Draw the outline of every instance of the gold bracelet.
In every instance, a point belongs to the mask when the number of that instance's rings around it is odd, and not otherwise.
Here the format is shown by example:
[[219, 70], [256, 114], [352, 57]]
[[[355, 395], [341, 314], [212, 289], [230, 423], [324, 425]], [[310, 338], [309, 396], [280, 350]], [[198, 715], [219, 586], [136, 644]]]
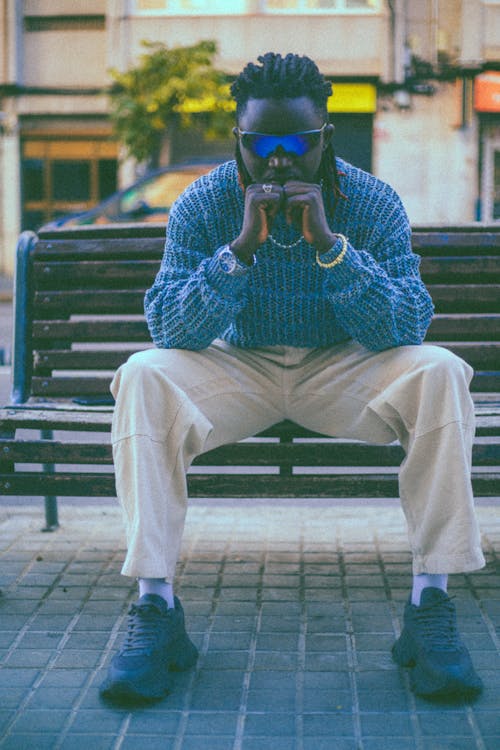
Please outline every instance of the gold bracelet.
[[337, 237], [342, 239], [342, 247], [340, 252], [334, 259], [334, 260], [328, 263], [325, 263], [320, 260], [320, 256], [318, 251], [316, 251], [316, 261], [318, 265], [322, 268], [329, 269], [334, 267], [343, 261], [345, 255], [347, 251], [348, 245], [348, 241], [346, 237], [342, 234], [338, 234]]

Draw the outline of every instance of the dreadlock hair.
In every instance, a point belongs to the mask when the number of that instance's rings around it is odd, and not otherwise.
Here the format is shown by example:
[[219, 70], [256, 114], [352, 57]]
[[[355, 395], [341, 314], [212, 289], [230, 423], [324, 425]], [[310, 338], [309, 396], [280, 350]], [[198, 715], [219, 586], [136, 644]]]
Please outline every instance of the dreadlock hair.
[[[231, 86], [231, 93], [236, 103], [236, 113], [237, 119], [244, 111], [249, 99], [281, 99], [305, 96], [311, 100], [318, 113], [328, 122], [327, 101], [332, 92], [332, 85], [320, 72], [317, 66], [309, 57], [288, 53], [284, 58], [278, 53], [269, 52], [257, 58], [260, 65], [249, 62]], [[318, 176], [322, 182], [328, 196], [333, 196], [333, 209], [337, 198], [342, 196], [339, 185], [339, 178], [333, 146], [331, 140], [323, 152]], [[235, 154], [242, 184], [245, 188], [252, 181], [246, 169], [241, 154], [238, 140]]]

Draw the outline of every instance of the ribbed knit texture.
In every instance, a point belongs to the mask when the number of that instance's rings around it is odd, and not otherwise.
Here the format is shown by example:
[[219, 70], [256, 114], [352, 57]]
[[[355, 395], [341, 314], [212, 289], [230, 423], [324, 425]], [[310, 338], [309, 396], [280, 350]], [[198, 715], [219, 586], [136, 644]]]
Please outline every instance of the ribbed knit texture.
[[[316, 262], [314, 248], [304, 241], [291, 250], [279, 250], [268, 239], [257, 251], [257, 264], [241, 277], [231, 277], [220, 270], [214, 252], [239, 236], [243, 220], [244, 196], [238, 184], [236, 165], [233, 161], [223, 164], [188, 187], [171, 207], [164, 258], [154, 284], [145, 296], [145, 314], [154, 343], [161, 348], [203, 349], [218, 337], [240, 347], [283, 345], [302, 347], [325, 347], [353, 338], [372, 351], [422, 342], [433, 313], [432, 301], [419, 276], [419, 257], [411, 251], [409, 221], [399, 198], [393, 189], [369, 174], [337, 158], [341, 190], [345, 197], [338, 199], [334, 216], [327, 216], [331, 230], [349, 237], [349, 246], [343, 262], [330, 269], [322, 269]], [[299, 235], [297, 229], [287, 225], [281, 213], [272, 226], [272, 235], [283, 244], [291, 244]], [[340, 244], [323, 257], [326, 262], [341, 250]], [[331, 203], [330, 196], [325, 196], [325, 205]]]

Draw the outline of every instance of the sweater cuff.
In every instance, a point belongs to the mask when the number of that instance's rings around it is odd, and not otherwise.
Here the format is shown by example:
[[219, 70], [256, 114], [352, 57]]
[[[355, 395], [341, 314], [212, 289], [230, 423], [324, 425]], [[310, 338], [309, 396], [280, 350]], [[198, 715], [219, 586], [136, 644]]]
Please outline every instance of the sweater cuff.
[[[351, 298], [357, 297], [364, 293], [371, 281], [371, 274], [362, 261], [358, 253], [348, 241], [347, 248], [341, 262], [329, 269], [324, 269], [323, 280], [324, 287], [330, 295], [343, 294], [347, 292]], [[341, 245], [341, 239], [326, 253], [320, 256], [322, 262], [327, 263], [332, 261], [338, 256]]]
[[[248, 287], [248, 272], [237, 275], [231, 275], [223, 271], [216, 256], [213, 256], [205, 261], [205, 277], [208, 284], [221, 296], [228, 299], [233, 299], [241, 297]], [[249, 272], [253, 266], [249, 266]]]

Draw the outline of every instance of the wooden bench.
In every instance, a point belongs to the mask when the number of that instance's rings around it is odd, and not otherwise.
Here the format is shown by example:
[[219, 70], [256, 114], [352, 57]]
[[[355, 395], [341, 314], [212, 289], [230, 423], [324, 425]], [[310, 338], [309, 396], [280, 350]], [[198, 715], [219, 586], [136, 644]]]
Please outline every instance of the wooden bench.
[[[109, 384], [113, 371], [133, 352], [152, 345], [143, 316], [143, 294], [155, 276], [163, 252], [164, 227], [155, 225], [87, 227], [55, 232], [21, 234], [17, 252], [12, 402], [0, 410], [0, 490], [4, 495], [45, 496], [46, 530], [58, 527], [57, 496], [115, 496], [109, 433], [112, 413]], [[414, 229], [413, 248], [422, 255], [422, 275], [435, 301], [436, 313], [427, 340], [444, 345], [466, 359], [477, 370], [472, 385], [478, 420], [473, 459], [473, 484], [476, 496], [500, 496], [500, 226], [473, 225], [465, 227], [422, 227]], [[214, 450], [199, 457], [188, 476], [189, 492], [194, 497], [398, 497], [397, 469], [404, 454], [399, 445], [377, 446], [325, 438], [285, 421], [253, 439]]]

